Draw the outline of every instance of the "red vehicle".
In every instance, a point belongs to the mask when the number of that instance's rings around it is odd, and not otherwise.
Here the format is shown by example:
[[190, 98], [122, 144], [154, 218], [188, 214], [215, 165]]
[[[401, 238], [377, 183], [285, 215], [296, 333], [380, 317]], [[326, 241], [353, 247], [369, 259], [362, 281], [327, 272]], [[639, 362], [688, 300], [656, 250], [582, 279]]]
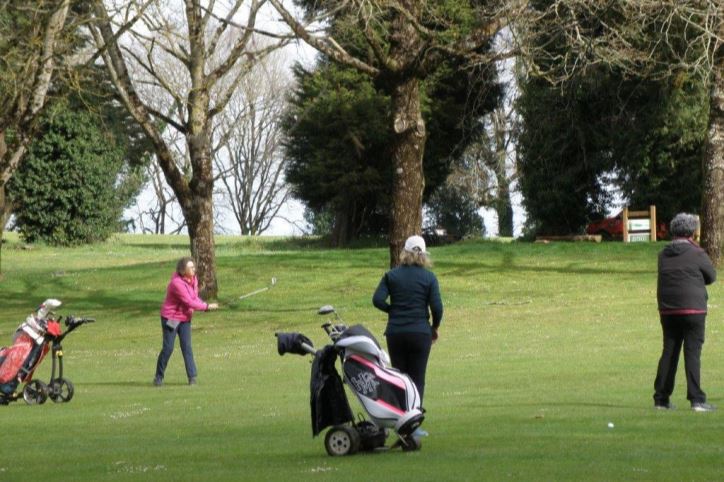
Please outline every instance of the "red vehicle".
[[[605, 218], [601, 220], [589, 223], [586, 227], [586, 233], [592, 235], [601, 235], [603, 240], [623, 240], [623, 229], [622, 212], [619, 212], [616, 216]], [[667, 226], [665, 222], [659, 222], [657, 226], [657, 239], [666, 239], [668, 236]]]

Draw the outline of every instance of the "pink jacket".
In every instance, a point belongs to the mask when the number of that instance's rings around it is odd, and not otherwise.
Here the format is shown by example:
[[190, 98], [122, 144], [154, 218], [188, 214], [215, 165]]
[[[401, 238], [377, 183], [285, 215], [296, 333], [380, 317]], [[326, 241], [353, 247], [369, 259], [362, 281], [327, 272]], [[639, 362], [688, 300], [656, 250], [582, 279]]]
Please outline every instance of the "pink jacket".
[[198, 293], [198, 279], [194, 276], [190, 283], [177, 273], [175, 272], [172, 277], [167, 288], [166, 296], [161, 308], [160, 314], [163, 318], [185, 322], [191, 321], [192, 315], [195, 310], [206, 311], [209, 305], [199, 298]]

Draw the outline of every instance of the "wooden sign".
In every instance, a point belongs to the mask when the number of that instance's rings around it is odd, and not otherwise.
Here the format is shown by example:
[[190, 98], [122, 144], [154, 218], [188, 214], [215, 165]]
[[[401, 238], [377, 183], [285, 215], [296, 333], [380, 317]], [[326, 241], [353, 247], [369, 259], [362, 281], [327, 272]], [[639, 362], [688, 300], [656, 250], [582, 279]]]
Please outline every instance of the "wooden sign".
[[629, 207], [624, 207], [622, 215], [623, 227], [623, 242], [651, 241], [655, 242], [657, 240], [656, 225], [656, 207], [652, 204], [647, 211], [629, 211]]

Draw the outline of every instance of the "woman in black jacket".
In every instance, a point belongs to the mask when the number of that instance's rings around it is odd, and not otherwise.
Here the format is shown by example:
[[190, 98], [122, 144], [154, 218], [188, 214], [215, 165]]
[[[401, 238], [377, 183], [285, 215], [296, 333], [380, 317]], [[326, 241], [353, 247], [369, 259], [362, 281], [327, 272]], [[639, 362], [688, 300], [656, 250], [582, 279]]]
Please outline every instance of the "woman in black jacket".
[[417, 387], [421, 400], [424, 396], [426, 370], [432, 344], [437, 338], [443, 314], [443, 307], [437, 278], [429, 269], [431, 265], [424, 239], [420, 236], [411, 236], [406, 240], [404, 248], [400, 255], [400, 266], [389, 271], [382, 277], [373, 296], [373, 305], [388, 314], [388, 321], [385, 333], [391, 362], [393, 367], [409, 375]]
[[654, 406], [658, 409], [673, 409], [670, 399], [674, 386], [679, 356], [683, 343], [685, 367], [687, 382], [687, 398], [690, 402], [693, 411], [706, 412], [715, 410], [714, 406], [706, 402], [706, 395], [700, 385], [700, 358], [705, 336], [705, 323], [708, 295], [705, 286], [714, 282], [716, 278], [716, 271], [706, 252], [693, 241], [693, 235], [698, 226], [698, 219], [693, 215], [681, 212], [673, 218], [670, 224], [671, 243], [660, 252], [658, 260], [658, 274], [657, 297], [663, 336], [663, 348], [654, 385]]

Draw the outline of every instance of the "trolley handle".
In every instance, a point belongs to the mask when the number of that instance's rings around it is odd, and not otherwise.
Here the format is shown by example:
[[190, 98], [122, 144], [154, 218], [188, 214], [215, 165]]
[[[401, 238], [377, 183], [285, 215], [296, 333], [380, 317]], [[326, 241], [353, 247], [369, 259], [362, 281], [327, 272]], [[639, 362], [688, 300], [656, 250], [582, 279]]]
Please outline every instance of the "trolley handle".
[[83, 324], [88, 323], [95, 322], [95, 318], [77, 318], [71, 315], [68, 315], [65, 320], [65, 324], [67, 329], [57, 340], [58, 343], [74, 330]]
[[77, 318], [71, 315], [70, 315], [66, 317], [65, 324], [69, 328], [87, 323], [95, 322], [96, 320], [93, 318]]

